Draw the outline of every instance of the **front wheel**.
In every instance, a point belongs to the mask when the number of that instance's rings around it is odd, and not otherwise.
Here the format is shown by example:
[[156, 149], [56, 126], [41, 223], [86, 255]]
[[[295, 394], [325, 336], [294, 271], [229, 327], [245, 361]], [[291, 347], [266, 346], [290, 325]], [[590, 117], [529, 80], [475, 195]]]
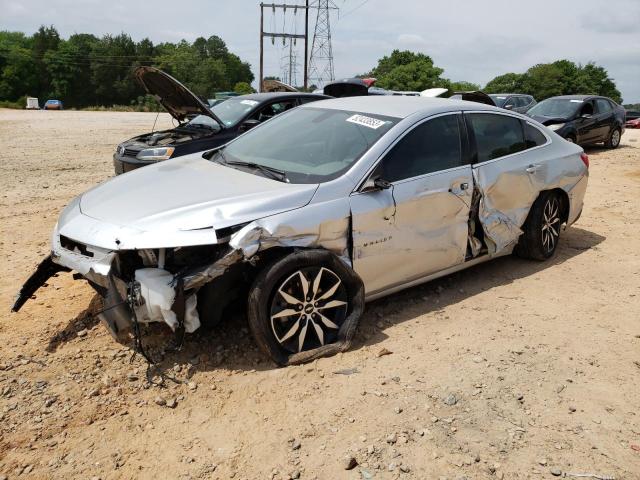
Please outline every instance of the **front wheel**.
[[364, 307], [364, 287], [358, 276], [336, 256], [325, 250], [301, 250], [292, 253], [268, 265], [257, 277], [250, 291], [248, 301], [248, 319], [251, 332], [259, 348], [280, 366], [302, 363], [348, 349]]
[[612, 149], [616, 148], [619, 146], [621, 139], [621, 132], [619, 128], [614, 128], [605, 142], [605, 146]]
[[545, 260], [553, 256], [557, 248], [563, 216], [563, 203], [558, 193], [550, 191], [541, 193], [532, 206], [528, 216], [523, 227], [523, 233], [520, 238], [515, 250], [516, 254], [524, 258], [539, 260]]

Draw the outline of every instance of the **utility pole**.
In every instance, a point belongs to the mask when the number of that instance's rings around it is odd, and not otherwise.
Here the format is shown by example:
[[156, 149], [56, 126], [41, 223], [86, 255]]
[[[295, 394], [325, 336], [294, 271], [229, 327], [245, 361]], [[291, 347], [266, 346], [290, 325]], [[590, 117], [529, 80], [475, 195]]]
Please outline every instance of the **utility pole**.
[[[261, 14], [260, 17], [260, 64], [259, 87], [259, 91], [263, 92], [264, 66], [264, 37], [271, 38], [273, 42], [276, 38], [289, 39], [290, 42], [295, 39], [304, 39], [305, 53], [304, 66], [305, 64], [304, 83], [304, 89], [308, 87], [307, 83], [308, 79], [307, 72], [308, 33], [308, 21], [309, 1], [307, 0], [305, 5], [265, 3], [260, 3]], [[271, 8], [275, 14], [276, 9], [282, 9], [285, 13], [288, 8], [294, 10], [294, 14], [299, 9], [305, 9], [305, 34], [264, 32], [264, 8]]]

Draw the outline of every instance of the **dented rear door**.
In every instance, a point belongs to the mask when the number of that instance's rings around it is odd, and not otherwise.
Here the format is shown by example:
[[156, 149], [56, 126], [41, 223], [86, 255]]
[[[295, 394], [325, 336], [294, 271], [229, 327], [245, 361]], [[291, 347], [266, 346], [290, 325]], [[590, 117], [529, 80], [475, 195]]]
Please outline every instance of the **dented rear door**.
[[521, 228], [525, 221], [531, 206], [545, 185], [545, 179], [548, 175], [548, 160], [544, 151], [544, 145], [528, 149], [524, 136], [524, 121], [514, 116], [489, 112], [465, 113], [467, 126], [476, 150], [476, 162], [473, 167], [474, 183], [480, 194], [479, 219], [485, 234], [485, 241], [489, 255], [498, 254], [515, 245], [522, 232]]

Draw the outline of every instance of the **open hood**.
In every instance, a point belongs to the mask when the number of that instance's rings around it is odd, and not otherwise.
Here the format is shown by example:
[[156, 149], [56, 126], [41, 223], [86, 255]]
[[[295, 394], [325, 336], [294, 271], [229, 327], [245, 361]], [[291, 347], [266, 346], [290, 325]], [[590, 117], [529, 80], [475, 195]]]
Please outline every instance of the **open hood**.
[[269, 79], [265, 79], [267, 80], [263, 80], [263, 87], [262, 92], [299, 92], [299, 90], [292, 86], [277, 80]]
[[469, 91], [467, 92], [454, 92], [450, 98], [455, 99], [459, 99], [488, 105], [495, 106], [496, 105], [492, 98], [488, 95], [481, 91]]
[[134, 72], [135, 78], [146, 92], [155, 97], [158, 102], [175, 118], [180, 122], [184, 121], [188, 115], [195, 115], [200, 114], [208, 116], [212, 118], [224, 129], [224, 125], [219, 119], [207, 106], [206, 104], [177, 80], [166, 73], [156, 68], [148, 66], [140, 66]]
[[349, 78], [335, 81], [324, 86], [323, 94], [338, 98], [342, 97], [363, 96], [368, 96], [368, 90], [372, 83], [358, 78]]

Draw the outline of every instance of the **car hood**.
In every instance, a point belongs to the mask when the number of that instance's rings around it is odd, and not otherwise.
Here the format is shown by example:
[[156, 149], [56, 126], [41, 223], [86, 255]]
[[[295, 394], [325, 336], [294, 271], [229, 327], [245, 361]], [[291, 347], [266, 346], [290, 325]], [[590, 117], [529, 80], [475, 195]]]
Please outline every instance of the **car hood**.
[[[317, 188], [317, 184], [289, 184], [225, 166], [202, 158], [199, 153], [178, 158], [169, 162], [162, 162], [118, 176], [88, 191], [81, 196], [79, 206], [81, 214], [109, 226], [109, 231], [113, 231], [115, 227], [121, 227], [125, 230], [146, 233], [139, 238], [150, 239], [149, 233], [169, 238], [180, 232], [191, 232], [235, 226], [278, 213], [303, 207], [310, 202]], [[145, 240], [145, 245], [120, 239], [124, 246], [131, 248], [158, 248]], [[82, 241], [99, 246], [108, 246], [103, 239], [92, 240], [83, 235]], [[162, 238], [155, 238], [151, 243], [155, 245], [162, 242]]]
[[568, 122], [569, 120], [568, 118], [558, 117], [549, 117], [532, 115], [531, 118], [535, 120], [543, 125], [547, 126], [555, 124], [564, 123]]
[[474, 102], [493, 106], [497, 106], [496, 105], [492, 98], [484, 92], [480, 91], [467, 91], [465, 92], [454, 92], [451, 98]]
[[164, 72], [156, 68], [148, 66], [140, 66], [134, 72], [134, 76], [138, 82], [147, 93], [155, 97], [158, 102], [175, 118], [181, 123], [190, 115], [202, 114], [210, 117], [220, 124], [223, 129], [224, 125], [219, 119], [208, 107], [205, 103], [176, 79]]

